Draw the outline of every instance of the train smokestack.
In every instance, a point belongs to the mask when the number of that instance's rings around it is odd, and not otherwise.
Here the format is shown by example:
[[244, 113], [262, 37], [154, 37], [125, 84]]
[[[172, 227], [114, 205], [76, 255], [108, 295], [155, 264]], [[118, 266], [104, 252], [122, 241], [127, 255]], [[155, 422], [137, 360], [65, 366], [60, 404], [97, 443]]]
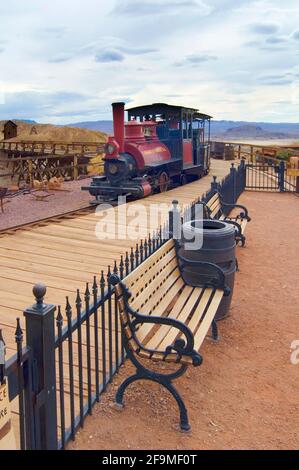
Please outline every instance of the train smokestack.
[[121, 102], [117, 103], [112, 103], [113, 112], [114, 132], [114, 136], [120, 147], [120, 152], [124, 152], [125, 129], [125, 103]]

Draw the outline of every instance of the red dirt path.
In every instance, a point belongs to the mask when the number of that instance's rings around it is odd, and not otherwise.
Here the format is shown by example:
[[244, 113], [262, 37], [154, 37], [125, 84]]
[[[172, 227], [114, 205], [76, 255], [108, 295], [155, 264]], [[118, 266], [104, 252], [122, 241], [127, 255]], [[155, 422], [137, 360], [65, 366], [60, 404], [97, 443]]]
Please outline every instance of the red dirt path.
[[74, 449], [295, 449], [299, 446], [298, 422], [299, 410], [298, 384], [299, 380], [299, 367], [290, 363], [290, 345], [295, 339], [299, 340], [299, 302], [298, 295], [299, 267], [298, 252], [299, 214], [299, 200], [294, 194], [252, 193], [246, 192], [239, 200], [250, 209], [252, 221], [247, 227], [247, 245], [245, 249], [237, 248], [241, 272], [237, 276], [236, 286], [230, 317], [219, 324], [221, 339], [217, 345], [207, 340], [202, 350], [204, 364], [196, 369], [189, 368], [188, 374], [175, 383], [185, 400], [193, 430], [188, 436], [177, 431], [178, 413], [172, 398], [158, 385], [140, 382], [131, 386], [126, 393], [126, 407], [122, 413], [113, 408], [113, 397], [118, 384], [133, 371], [132, 366], [127, 362], [88, 419], [83, 430], [78, 433], [76, 441], [68, 447]]

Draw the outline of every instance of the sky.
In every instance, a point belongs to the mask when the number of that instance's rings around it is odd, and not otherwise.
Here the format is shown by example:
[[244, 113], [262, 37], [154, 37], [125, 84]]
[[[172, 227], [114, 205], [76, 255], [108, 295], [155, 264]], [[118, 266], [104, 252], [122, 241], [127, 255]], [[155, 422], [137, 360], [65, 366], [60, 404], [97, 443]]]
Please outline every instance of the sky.
[[58, 124], [86, 121], [111, 119], [111, 102], [124, 101], [130, 106], [160, 102], [190, 106], [212, 115], [215, 119], [281, 122], [299, 122], [299, 0], [83, 0], [11, 0], [0, 4], [0, 119], [27, 119]]

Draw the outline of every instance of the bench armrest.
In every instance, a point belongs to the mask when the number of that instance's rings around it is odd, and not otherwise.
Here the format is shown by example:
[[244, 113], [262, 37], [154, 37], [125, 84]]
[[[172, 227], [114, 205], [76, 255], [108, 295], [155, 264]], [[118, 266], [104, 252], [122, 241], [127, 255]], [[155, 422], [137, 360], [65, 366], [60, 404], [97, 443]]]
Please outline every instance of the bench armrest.
[[233, 209], [235, 208], [240, 209], [245, 212], [241, 212], [237, 217], [237, 218], [244, 219], [248, 220], [248, 222], [252, 220], [251, 219], [249, 216], [248, 210], [245, 206], [238, 204], [231, 204], [223, 202], [223, 200], [221, 200], [221, 202], [222, 206], [227, 207], [229, 207]]
[[[218, 288], [224, 290], [224, 296], [230, 295], [231, 290], [225, 283], [225, 275], [222, 269], [218, 266], [212, 263], [202, 261], [192, 260], [188, 260], [177, 252], [177, 256], [181, 264], [181, 270], [184, 269], [185, 265], [193, 265], [200, 268], [201, 267], [207, 269], [209, 273], [205, 274], [201, 273], [200, 275], [207, 278], [207, 281], [202, 283], [201, 286], [207, 287]], [[192, 272], [187, 269], [185, 272]], [[198, 286], [192, 285], [192, 287], [200, 287]]]
[[189, 327], [183, 323], [173, 318], [156, 316], [152, 315], [147, 315], [133, 309], [130, 305], [128, 301], [131, 296], [131, 294], [126, 285], [115, 274], [110, 277], [112, 285], [119, 285], [121, 288], [126, 311], [134, 318], [130, 323], [130, 327], [134, 336], [134, 341], [138, 344], [139, 348], [152, 354], [159, 352], [161, 351], [151, 350], [142, 345], [134, 333], [138, 325], [145, 324], [153, 324], [170, 326], [177, 329], [185, 336], [185, 340], [181, 338], [175, 341], [174, 344], [168, 346], [162, 353], [165, 357], [173, 351], [174, 351], [180, 356], [186, 355], [192, 358], [193, 365], [199, 365], [202, 363], [202, 359], [199, 353], [194, 350], [194, 337]]
[[194, 350], [194, 337], [189, 327], [183, 323], [177, 320], [167, 317], [162, 317], [151, 315], [146, 315], [142, 313], [134, 311], [129, 305], [129, 309], [135, 317], [135, 319], [132, 323], [133, 328], [140, 324], [150, 324], [165, 325], [169, 326], [178, 330], [184, 335], [185, 339], [181, 338], [174, 341], [174, 343], [166, 347], [165, 351], [151, 350], [141, 345], [142, 349], [152, 354], [156, 352], [160, 352], [166, 357], [173, 352], [177, 353], [179, 357], [184, 356], [189, 356], [192, 360], [193, 365], [197, 366], [201, 365], [202, 361], [202, 357], [198, 352]]

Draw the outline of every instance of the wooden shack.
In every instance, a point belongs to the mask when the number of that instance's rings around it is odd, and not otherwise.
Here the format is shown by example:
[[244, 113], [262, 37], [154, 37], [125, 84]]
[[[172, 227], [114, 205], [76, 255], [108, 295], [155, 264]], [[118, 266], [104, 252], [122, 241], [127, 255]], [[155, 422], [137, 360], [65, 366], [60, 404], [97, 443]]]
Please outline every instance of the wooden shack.
[[13, 121], [9, 120], [4, 125], [4, 140], [7, 140], [18, 137], [17, 136], [17, 130], [18, 126]]

